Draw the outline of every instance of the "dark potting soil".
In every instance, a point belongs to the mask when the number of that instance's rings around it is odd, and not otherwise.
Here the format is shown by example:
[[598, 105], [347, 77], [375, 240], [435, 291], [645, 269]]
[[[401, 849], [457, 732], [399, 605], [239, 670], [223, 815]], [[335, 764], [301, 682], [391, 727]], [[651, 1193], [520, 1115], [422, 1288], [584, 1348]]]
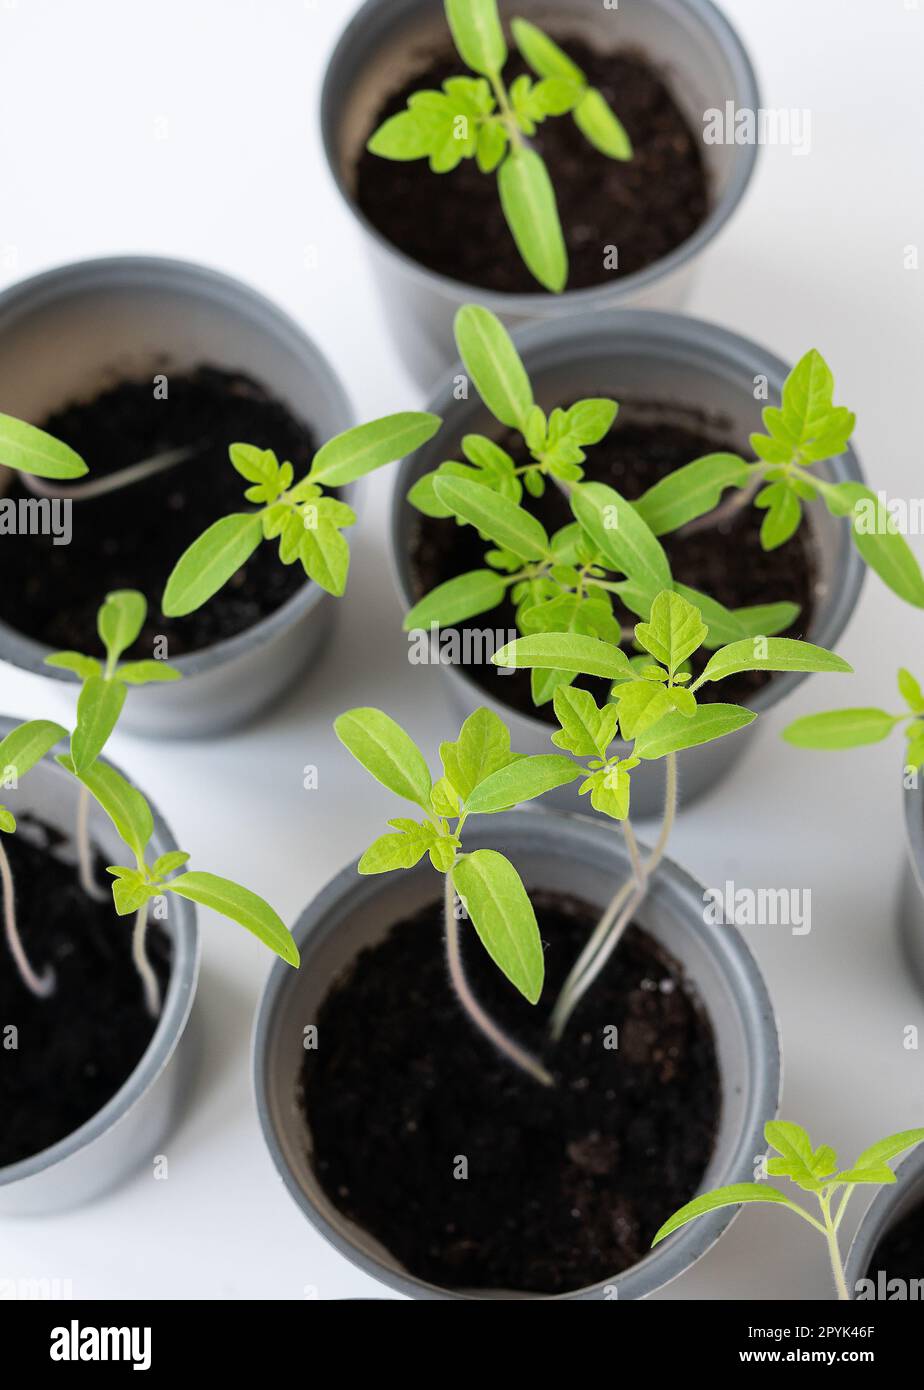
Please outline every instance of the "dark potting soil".
[[896, 1226], [884, 1236], [877, 1247], [867, 1272], [867, 1277], [875, 1280], [879, 1271], [884, 1271], [889, 1279], [902, 1279], [908, 1283], [912, 1280], [924, 1280], [924, 1203], [915, 1208], [898, 1222]]
[[[18, 926], [29, 961], [39, 974], [49, 963], [55, 970], [58, 988], [50, 998], [39, 1000], [23, 985], [4, 944], [0, 943], [0, 1168], [40, 1152], [72, 1133], [105, 1105], [132, 1073], [150, 1042], [157, 1022], [148, 1013], [131, 955], [132, 919], [116, 916], [109, 891], [104, 902], [93, 902], [81, 889], [75, 868], [54, 855], [62, 837], [47, 827], [21, 819], [18, 834], [3, 838], [14, 876]], [[159, 924], [150, 923], [147, 938], [149, 957], [164, 990], [170, 974], [170, 940]], [[97, 880], [102, 884], [111, 883], [103, 861], [97, 858]]]
[[[809, 628], [815, 605], [816, 566], [806, 525], [781, 549], [765, 553], [760, 544], [760, 527], [764, 513], [747, 504], [731, 519], [687, 537], [677, 533], [661, 538], [675, 579], [712, 597], [730, 609], [786, 600], [800, 605], [801, 612], [794, 625], [780, 636], [803, 637]], [[607, 483], [633, 502], [657, 481], [696, 458], [714, 452], [737, 452], [739, 447], [722, 438], [721, 430], [692, 410], [677, 422], [651, 422], [630, 405], [622, 407], [608, 438], [587, 451], [586, 480]], [[415, 601], [453, 576], [484, 566], [485, 546], [472, 526], [458, 526], [455, 521], [429, 518], [415, 512], [411, 545], [411, 563]], [[502, 674], [489, 663], [466, 666], [468, 674], [494, 698], [522, 712], [555, 723], [551, 702], [538, 709], [532, 703], [528, 670]], [[744, 702], [773, 678], [765, 672], [746, 672], [700, 689], [700, 701]], [[574, 520], [565, 495], [551, 483], [541, 499], [524, 498], [524, 505], [541, 520], [550, 534]], [[486, 628], [515, 635], [515, 606], [507, 599], [502, 605], [459, 626], [459, 631], [483, 632]], [[519, 465], [530, 458], [517, 435], [510, 434], [499, 440]], [[605, 682], [582, 678], [577, 681], [602, 703], [608, 692]], [[623, 625], [632, 628], [638, 620], [616, 601], [613, 611]], [[691, 662], [698, 675], [710, 655], [702, 650]], [[483, 644], [471, 643], [469, 649], [482, 653]]]
[[[278, 609], [307, 581], [300, 565], [282, 566], [276, 545], [263, 544], [214, 599], [188, 617], [172, 620], [161, 615], [160, 604], [166, 579], [182, 553], [210, 524], [229, 513], [249, 510], [243, 494], [247, 484], [229, 463], [228, 445], [241, 441], [272, 449], [299, 470], [309, 466], [316, 446], [310, 431], [249, 377], [204, 366], [186, 375], [168, 373], [168, 398], [156, 399], [153, 380], [124, 380], [90, 400], [72, 403], [39, 424], [78, 451], [89, 467], [88, 479], [102, 477], [165, 450], [202, 443], [201, 451], [186, 462], [122, 491], [73, 504], [73, 540], [57, 547], [49, 535], [0, 536], [0, 618], [19, 631], [54, 648], [100, 654], [95, 615], [107, 591], [125, 588], [139, 589], [148, 599], [150, 613], [131, 656], [150, 657], [156, 637], [165, 637], [170, 658], [196, 651], [245, 631]], [[18, 480], [8, 495], [17, 499], [32, 496]]]
[[[709, 210], [708, 180], [698, 141], [656, 70], [636, 52], [603, 53], [566, 34], [557, 38], [614, 108], [633, 142], [634, 158], [626, 162], [612, 160], [592, 148], [569, 117], [549, 118], [531, 141], [546, 162], [555, 188], [570, 261], [569, 289], [587, 288], [639, 271], [659, 260], [687, 240], [704, 221]], [[495, 176], [481, 174], [474, 160], [466, 160], [452, 173], [433, 175], [426, 160], [398, 164], [363, 151], [357, 165], [356, 201], [364, 214], [387, 239], [424, 267], [468, 284], [499, 292], [536, 293], [542, 289], [523, 264], [501, 211]], [[448, 48], [443, 54], [421, 53], [418, 75], [385, 103], [372, 128], [405, 108], [407, 98], [418, 90], [439, 88], [443, 80], [465, 71], [458, 56]], [[510, 80], [529, 70], [514, 49], [504, 77]], [[607, 268], [607, 251], [616, 247], [619, 267]]]
[[[711, 1024], [684, 986], [681, 969], [647, 934], [633, 926], [587, 997], [581, 1002], [559, 1047], [548, 1047], [547, 1018], [558, 991], [598, 915], [577, 899], [537, 891], [532, 895], [546, 952], [546, 981], [541, 1005], [530, 1007], [498, 972], [470, 928], [463, 936], [465, 966], [479, 1000], [508, 1031], [545, 1058], [556, 1079], [555, 1088], [544, 1088], [500, 1058], [464, 1015], [449, 985], [443, 949], [440, 903], [395, 926], [382, 943], [361, 953], [349, 975], [335, 986], [319, 1011], [318, 1051], [305, 1055], [303, 1104], [313, 1136], [315, 1171], [333, 1203], [376, 1237], [416, 1276], [450, 1288], [549, 1293], [570, 1292], [614, 1276], [642, 1258], [662, 1221], [695, 1194], [713, 1149], [722, 1098]], [[618, 1028], [618, 1049], [607, 1050], [606, 1029]], [[467, 1160], [468, 1178], [456, 1177], [462, 1159]]]

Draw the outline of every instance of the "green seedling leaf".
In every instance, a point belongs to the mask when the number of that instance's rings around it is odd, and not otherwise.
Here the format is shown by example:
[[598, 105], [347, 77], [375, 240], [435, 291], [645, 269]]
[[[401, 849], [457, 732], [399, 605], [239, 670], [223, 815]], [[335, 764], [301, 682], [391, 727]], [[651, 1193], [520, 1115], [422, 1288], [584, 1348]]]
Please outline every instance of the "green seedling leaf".
[[690, 1221], [720, 1208], [753, 1203], [768, 1203], [793, 1207], [792, 1203], [780, 1192], [765, 1184], [750, 1182], [730, 1185], [699, 1196], [678, 1210], [657, 1232], [652, 1242], [653, 1247]]
[[131, 647], [140, 634], [147, 612], [147, 603], [143, 595], [136, 591], [125, 590], [108, 593], [98, 613], [97, 624], [99, 636], [106, 650], [111, 668], [124, 651]]
[[587, 88], [574, 107], [574, 121], [589, 143], [609, 158], [622, 161], [632, 160], [633, 148], [627, 132], [600, 92], [593, 88]]
[[583, 483], [571, 491], [571, 508], [577, 520], [613, 570], [624, 575], [653, 599], [663, 590], [672, 588], [673, 584], [670, 568], [665, 552], [634, 506], [613, 489], [604, 484]]
[[307, 576], [334, 597], [341, 597], [345, 591], [349, 572], [350, 556], [348, 544], [338, 528], [322, 516], [313, 527], [304, 525], [299, 519], [295, 518], [298, 528], [298, 555]]
[[344, 486], [385, 465], [403, 458], [414, 452], [437, 433], [442, 423], [439, 417], [428, 413], [406, 412], [388, 416], [351, 429], [328, 441], [316, 454], [308, 476], [310, 482], [331, 487]]
[[429, 770], [422, 754], [408, 734], [383, 711], [373, 708], [358, 708], [341, 715], [334, 724], [337, 737], [357, 761], [380, 783], [398, 795], [428, 810], [432, 783]]
[[153, 832], [153, 814], [143, 795], [112, 767], [97, 760], [78, 774], [70, 754], [57, 756], [57, 762], [81, 781], [108, 816], [122, 840], [133, 851], [140, 867], [144, 865], [146, 848]]
[[812, 644], [785, 638], [757, 638], [731, 644], [715, 653], [698, 679], [691, 688], [695, 690], [706, 682], [722, 680], [741, 671], [760, 670], [779, 672], [825, 672], [852, 673], [853, 668], [839, 656]]
[[178, 850], [176, 851], [169, 851], [157, 858], [151, 868], [151, 875], [153, 879], [159, 881], [181, 868], [188, 862], [190, 857], [188, 853]]
[[764, 1132], [766, 1139], [780, 1154], [780, 1158], [770, 1158], [767, 1163], [767, 1170], [770, 1175], [788, 1177], [804, 1190], [816, 1192], [822, 1184], [821, 1178], [832, 1172], [836, 1164], [836, 1157], [831, 1149], [824, 1148], [816, 1155], [808, 1134], [801, 1126], [788, 1121], [773, 1121], [766, 1123]]
[[455, 339], [464, 366], [485, 406], [500, 423], [523, 432], [534, 404], [533, 392], [526, 370], [509, 334], [497, 317], [481, 306], [469, 305], [459, 310], [455, 320]]
[[77, 652], [66, 651], [54, 654], [44, 659], [44, 664], [56, 668], [70, 671], [77, 675], [79, 679], [84, 680], [102, 673], [102, 664], [96, 659]]
[[12, 772], [17, 781], [27, 774], [58, 742], [67, 737], [67, 732], [59, 724], [45, 720], [34, 720], [24, 723], [11, 731], [0, 743], [0, 775], [7, 776]]
[[522, 638], [508, 644], [493, 656], [493, 663], [498, 666], [516, 668], [543, 668], [596, 676], [612, 680], [634, 678], [634, 673], [627, 657], [620, 648], [596, 638], [562, 633], [549, 633]]
[[66, 480], [82, 477], [88, 472], [87, 465], [73, 449], [43, 431], [12, 416], [0, 413], [0, 465], [25, 473], [46, 478]]
[[924, 694], [918, 681], [907, 669], [901, 668], [898, 673], [898, 682], [899, 690], [909, 709], [914, 715], [924, 714]]
[[853, 1167], [860, 1169], [867, 1169], [889, 1161], [903, 1153], [908, 1149], [924, 1141], [924, 1128], [916, 1128], [891, 1135], [879, 1141], [861, 1153]]
[[540, 997], [544, 976], [544, 955], [534, 911], [519, 875], [511, 863], [502, 855], [492, 850], [478, 850], [461, 857], [452, 870], [452, 882], [486, 950], [501, 971], [530, 1003], [536, 1003]]
[[755, 500], [755, 506], [767, 509], [760, 535], [762, 548], [766, 551], [777, 549], [790, 539], [798, 529], [802, 518], [802, 505], [795, 491], [784, 482], [777, 482], [764, 489]]
[[578, 86], [586, 86], [586, 78], [581, 68], [568, 57], [566, 53], [535, 25], [521, 18], [514, 18], [511, 26], [514, 40], [522, 56], [539, 77], [547, 79], [561, 79]]
[[790, 627], [798, 617], [800, 610], [798, 605], [786, 602], [754, 606], [733, 610], [729, 610], [707, 595], [681, 584], [674, 584], [674, 591], [697, 608], [708, 630], [703, 645], [711, 650], [750, 637], [772, 636]]
[[682, 526], [710, 512], [718, 505], [725, 490], [730, 487], [743, 488], [749, 484], [753, 467], [735, 454], [715, 453], [700, 458], [671, 473], [647, 490], [634, 505], [653, 534], [658, 536], [677, 530]]
[[433, 623], [442, 627], [450, 627], [469, 618], [497, 607], [505, 597], [507, 586], [502, 576], [491, 570], [478, 570], [457, 576], [434, 589], [409, 611], [404, 621], [404, 631], [429, 630]]
[[544, 161], [536, 151], [526, 146], [512, 151], [498, 169], [498, 184], [503, 212], [522, 259], [536, 279], [549, 291], [559, 294], [565, 289], [568, 273], [568, 260], [565, 242], [560, 222], [555, 192]]
[[494, 814], [532, 800], [555, 788], [573, 781], [581, 774], [581, 769], [569, 758], [562, 755], [549, 754], [520, 758], [481, 781], [466, 799], [464, 809], [467, 814]]
[[542, 524], [523, 508], [480, 484], [449, 476], [438, 476], [434, 485], [438, 497], [445, 505], [504, 549], [525, 561], [536, 561], [550, 554], [549, 539]]
[[185, 616], [199, 608], [218, 592], [252, 555], [264, 537], [259, 513], [239, 513], [221, 519], [208, 528], [182, 555], [168, 578], [162, 601], [163, 613], [171, 618]]
[[783, 739], [796, 747], [832, 750], [852, 748], [880, 742], [889, 736], [904, 716], [894, 716], [874, 708], [853, 708], [807, 716], [794, 721], [783, 732]]
[[393, 820], [388, 823], [397, 828], [397, 832], [381, 836], [365, 851], [358, 865], [358, 872], [363, 875], [371, 875], [411, 868], [434, 846], [439, 838], [439, 832], [431, 822], [400, 821]]
[[924, 607], [924, 577], [919, 564], [906, 540], [897, 529], [894, 520], [880, 497], [858, 482], [837, 485], [836, 501], [833, 507], [830, 489], [822, 488], [822, 496], [834, 512], [849, 503], [852, 515], [852, 533], [854, 544], [865, 562], [897, 596], [916, 607]]
[[636, 755], [643, 760], [655, 760], [688, 748], [711, 742], [746, 727], [756, 719], [756, 714], [738, 706], [717, 703], [698, 707], [691, 716], [677, 712], [666, 715], [651, 727], [640, 733], [635, 742], [634, 749]]
[[507, 61], [508, 52], [498, 11], [496, 0], [445, 0], [446, 13], [455, 46], [463, 61], [472, 71], [488, 76], [500, 74]]
[[520, 756], [511, 752], [509, 730], [497, 715], [485, 708], [479, 708], [464, 721], [457, 740], [443, 742], [440, 746], [440, 755], [446, 778], [458, 801], [465, 802], [479, 784], [516, 761]]
[[162, 660], [142, 660], [123, 664], [116, 669], [115, 675], [116, 679], [128, 685], [139, 686], [154, 683], [168, 683], [181, 679], [181, 673]]
[[297, 968], [299, 964], [299, 952], [287, 928], [277, 914], [262, 898], [234, 882], [210, 873], [189, 870], [166, 885], [170, 891], [214, 910], [223, 916], [239, 924], [254, 935], [287, 963]]
[[76, 774], [80, 775], [93, 763], [103, 750], [120, 716], [126, 697], [126, 687], [121, 681], [94, 675], [85, 680], [80, 692], [77, 707], [77, 726], [71, 738], [71, 754]]
[[623, 738], [627, 740], [635, 739], [670, 713], [674, 707], [671, 695], [663, 684], [645, 680], [640, 680], [619, 685], [614, 692], [617, 703], [620, 731]]
[[650, 622], [636, 625], [635, 633], [638, 643], [668, 669], [671, 681], [687, 658], [701, 647], [707, 635], [707, 629], [697, 608], [677, 593], [666, 590], [659, 594], [652, 604]]
[[5, 806], [0, 806], [0, 832], [9, 833], [15, 833], [17, 824], [14, 816]]
[[552, 743], [580, 757], [604, 757], [616, 734], [619, 711], [615, 703], [599, 708], [589, 692], [569, 686], [556, 689], [554, 693], [554, 711], [561, 728], [552, 735]]

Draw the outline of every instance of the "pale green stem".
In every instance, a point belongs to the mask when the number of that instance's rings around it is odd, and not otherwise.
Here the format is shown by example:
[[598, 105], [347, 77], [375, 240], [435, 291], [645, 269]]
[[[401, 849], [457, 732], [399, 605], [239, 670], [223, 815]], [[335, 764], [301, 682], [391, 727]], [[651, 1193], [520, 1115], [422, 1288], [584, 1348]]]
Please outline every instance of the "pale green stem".
[[133, 960], [143, 986], [146, 1007], [150, 1015], [156, 1018], [160, 1012], [161, 1000], [159, 982], [148, 958], [146, 948], [147, 902], [138, 911], [135, 918], [132, 937], [132, 952]]
[[95, 881], [92, 848], [89, 833], [89, 818], [90, 794], [86, 785], [81, 785], [78, 797], [76, 843], [80, 884], [86, 894], [96, 901], [103, 901], [108, 895]]
[[55, 972], [49, 965], [41, 975], [37, 975], [30, 964], [17, 928], [15, 908], [15, 893], [12, 872], [4, 846], [0, 839], [0, 883], [2, 887], [4, 923], [8, 947], [24, 984], [36, 998], [47, 998], [55, 991]]
[[[575, 1008], [606, 963], [645, 896], [648, 884], [663, 858], [675, 819], [677, 802], [677, 762], [675, 753], [666, 758], [665, 808], [659, 837], [651, 856], [639, 874], [619, 888], [604, 913], [564, 985], [551, 1015], [550, 1028], [554, 1039], [559, 1040]], [[627, 837], [631, 859], [634, 833]]]
[[838, 1294], [839, 1301], [850, 1301], [850, 1295], [847, 1286], [837, 1235], [837, 1223], [831, 1219], [830, 1204], [830, 1197], [819, 1198], [824, 1220], [824, 1226], [831, 1265]]
[[553, 1079], [540, 1062], [506, 1035], [481, 1007], [471, 990], [465, 975], [461, 954], [459, 924], [455, 911], [456, 897], [451, 878], [448, 873], [445, 877], [444, 919], [447, 960], [451, 983], [461, 1005], [475, 1026], [501, 1054], [544, 1086], [553, 1086]]

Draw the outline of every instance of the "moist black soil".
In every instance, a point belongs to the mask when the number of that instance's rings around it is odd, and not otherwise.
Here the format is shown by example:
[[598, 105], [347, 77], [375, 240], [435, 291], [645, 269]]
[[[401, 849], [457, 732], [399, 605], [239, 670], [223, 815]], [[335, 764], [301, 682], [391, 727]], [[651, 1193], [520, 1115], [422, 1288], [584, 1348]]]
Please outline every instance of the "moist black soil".
[[[73, 505], [72, 544], [55, 546], [50, 536], [3, 536], [0, 540], [0, 618], [19, 631], [54, 648], [97, 653], [96, 613], [107, 591], [125, 588], [142, 590], [149, 602], [149, 616], [131, 656], [150, 657], [155, 637], [166, 637], [170, 658], [197, 651], [245, 631], [278, 609], [307, 581], [300, 565], [285, 567], [279, 562], [277, 545], [263, 544], [217, 596], [190, 616], [172, 621], [159, 613], [165, 581], [181, 554], [207, 527], [224, 515], [250, 509], [243, 496], [248, 483], [229, 464], [228, 445], [241, 441], [272, 449], [299, 470], [309, 466], [315, 447], [311, 431], [249, 377], [203, 366], [187, 375], [168, 373], [168, 398], [156, 399], [153, 380], [123, 380], [90, 400], [73, 403], [38, 424], [76, 449], [90, 469], [87, 479], [102, 477], [167, 449], [202, 444], [197, 454], [186, 462], [127, 489]], [[18, 480], [8, 495], [16, 498], [32, 496]]]
[[[634, 159], [626, 162], [613, 161], [590, 146], [569, 116], [547, 119], [531, 142], [546, 161], [555, 188], [570, 261], [569, 289], [592, 287], [637, 272], [663, 258], [693, 235], [709, 213], [708, 182], [698, 140], [676, 105], [659, 73], [637, 52], [603, 53], [566, 34], [557, 39], [605, 96], [622, 121], [633, 143]], [[520, 259], [500, 206], [495, 175], [481, 175], [474, 160], [466, 160], [450, 174], [433, 175], [426, 160], [404, 163], [388, 161], [364, 151], [357, 164], [356, 200], [363, 213], [385, 237], [413, 259], [432, 270], [468, 284], [499, 292], [536, 293], [542, 290]], [[382, 107], [372, 129], [404, 108], [408, 97], [418, 90], [438, 88], [444, 79], [464, 72], [460, 59], [449, 48], [437, 55], [421, 53], [418, 74]], [[528, 70], [514, 50], [504, 77], [510, 80]], [[607, 248], [618, 248], [618, 267], [606, 268]]]
[[[498, 972], [470, 928], [464, 933], [465, 968], [480, 1000], [509, 1032], [544, 1057], [558, 1084], [545, 1089], [500, 1058], [464, 1015], [448, 983], [438, 903], [394, 927], [382, 943], [361, 953], [348, 976], [333, 989], [320, 1010], [318, 1051], [305, 1057], [303, 1103], [314, 1140], [314, 1167], [331, 1201], [381, 1241], [411, 1273], [445, 1287], [554, 1294], [572, 1291], [615, 1276], [644, 1256], [659, 1225], [697, 1191], [713, 1149], [720, 1108], [720, 1086], [711, 1025], [685, 987], [679, 964], [634, 925], [572, 1019], [561, 1045], [552, 1050], [547, 1043], [547, 1019], [557, 992], [597, 919], [594, 911], [577, 899], [537, 891], [532, 895], [546, 952], [546, 982], [540, 1006], [530, 1007]], [[606, 1029], [618, 1028], [618, 1049], [607, 1050]], [[468, 1178], [456, 1178], [460, 1157], [468, 1161]]]
[[867, 1272], [868, 1277], [875, 1280], [879, 1271], [883, 1271], [891, 1279], [899, 1278], [909, 1282], [913, 1280], [924, 1280], [924, 1203], [914, 1209], [884, 1236], [877, 1247]]
[[[687, 537], [677, 533], [661, 537], [675, 580], [707, 594], [731, 609], [786, 600], [800, 605], [800, 616], [784, 636], [803, 637], [810, 625], [814, 607], [816, 565], [806, 525], [781, 549], [765, 553], [760, 544], [760, 526], [764, 514], [748, 504], [731, 519]], [[632, 502], [656, 482], [696, 458], [712, 452], [738, 452], [741, 446], [729, 442], [718, 427], [692, 410], [676, 422], [652, 422], [630, 404], [622, 407], [608, 438], [588, 450], [585, 478], [610, 485]], [[485, 546], [472, 526], [458, 526], [454, 520], [431, 519], [416, 512], [410, 547], [415, 601], [446, 580], [467, 571], [484, 567]], [[516, 671], [502, 676], [491, 664], [466, 666], [468, 674], [494, 698], [523, 713], [555, 722], [550, 702], [537, 710], [532, 703], [529, 671]], [[773, 678], [766, 672], [745, 672], [697, 692], [700, 701], [744, 702]], [[540, 518], [550, 534], [574, 520], [566, 496], [551, 484], [541, 499], [524, 498], [523, 505]], [[515, 606], [507, 599], [502, 605], [461, 625], [458, 630], [515, 632]], [[519, 436], [510, 434], [499, 440], [519, 465], [530, 460]], [[582, 678], [576, 682], [604, 701], [608, 688], [605, 682]], [[630, 629], [638, 620], [616, 600], [613, 613]], [[697, 675], [710, 655], [702, 650], [691, 661]], [[484, 647], [474, 643], [471, 649], [480, 653]]]
[[[152, 1038], [156, 1023], [146, 1011], [141, 985], [131, 959], [132, 918], [118, 918], [108, 891], [106, 902], [94, 902], [81, 890], [75, 869], [54, 854], [62, 838], [48, 827], [21, 819], [17, 835], [3, 837], [15, 881], [18, 925], [30, 963], [40, 974], [49, 963], [55, 970], [58, 988], [50, 999], [38, 1000], [24, 987], [4, 944], [0, 944], [0, 1113], [0, 1168], [40, 1152], [72, 1133], [105, 1105], [133, 1072]], [[151, 922], [147, 936], [149, 957], [164, 990], [170, 974], [170, 940], [161, 927]], [[99, 883], [111, 883], [102, 861], [96, 860]]]

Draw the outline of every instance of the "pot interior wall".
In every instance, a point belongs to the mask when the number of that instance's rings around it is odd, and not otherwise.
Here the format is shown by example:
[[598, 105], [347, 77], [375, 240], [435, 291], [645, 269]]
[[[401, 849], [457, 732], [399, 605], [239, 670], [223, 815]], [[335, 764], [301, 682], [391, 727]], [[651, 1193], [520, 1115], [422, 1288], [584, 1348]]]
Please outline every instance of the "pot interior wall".
[[[681, 0], [620, 0], [618, 9], [604, 9], [601, 0], [570, 0], [566, 5], [543, 0], [500, 0], [500, 9], [505, 21], [520, 15], [554, 31], [576, 34], [602, 49], [638, 48], [655, 64], [694, 132], [702, 130], [704, 111], [741, 96], [739, 80], [704, 22]], [[364, 19], [357, 42], [339, 52], [327, 86], [335, 109], [325, 112], [331, 123], [327, 133], [346, 192], [354, 195], [357, 158], [372, 131], [385, 100], [426, 65], [427, 56], [447, 43], [448, 30], [439, 0], [390, 0]], [[702, 145], [709, 174], [713, 205], [719, 201], [729, 182], [739, 150], [733, 145]]]
[[325, 438], [340, 426], [336, 403], [328, 400], [321, 381], [310, 372], [300, 332], [264, 301], [231, 282], [189, 265], [143, 260], [89, 263], [59, 271], [34, 288], [27, 282], [0, 302], [0, 410], [36, 422], [73, 399], [87, 399], [120, 379], [183, 371], [206, 364], [250, 375]]
[[[340, 1213], [324, 1193], [311, 1167], [310, 1136], [298, 1101], [305, 1027], [315, 1021], [331, 981], [346, 970], [360, 949], [383, 939], [390, 927], [440, 895], [440, 880], [426, 864], [404, 874], [357, 881], [320, 920], [302, 949], [303, 963], [299, 975], [287, 977], [277, 998], [264, 1066], [270, 1120], [292, 1174], [335, 1233], [394, 1272], [404, 1273], [392, 1255]], [[740, 994], [733, 988], [734, 971], [716, 948], [715, 933], [703, 926], [701, 902], [662, 878], [636, 919], [683, 964], [694, 994], [703, 1003], [714, 1028], [722, 1082], [722, 1108], [714, 1155], [703, 1181], [704, 1189], [727, 1181], [732, 1164], [742, 1162], [742, 1143], [754, 1121], [751, 1079], [756, 1067]], [[512, 857], [529, 888], [555, 889], [576, 894], [602, 907], [629, 869], [620, 847], [601, 855], [599, 834], [590, 837], [568, 836], [567, 845], [550, 851], [547, 831], [539, 845], [533, 840], [526, 817], [515, 813], [506, 817], [502, 839], [488, 828], [473, 832], [468, 848], [500, 846]], [[511, 834], [507, 827], [520, 819], [524, 828]]]
[[[755, 375], [767, 371], [767, 362], [733, 360], [703, 343], [661, 340], [653, 341], [649, 332], [603, 328], [525, 348], [524, 357], [538, 402], [547, 410], [587, 396], [605, 395], [625, 403], [624, 419], [636, 417], [684, 422], [684, 413], [695, 409], [716, 420], [719, 434], [734, 441], [746, 459], [754, 457], [747, 440], [751, 432], [762, 429], [761, 412], [764, 405], [778, 403], [782, 380], [769, 379], [769, 400], [754, 399]], [[404, 466], [398, 484], [401, 502], [416, 479], [446, 458], [457, 457], [460, 439], [469, 431], [498, 437], [503, 431], [472, 390], [469, 399], [452, 403], [443, 430]], [[814, 626], [805, 636], [813, 637], [850, 544], [845, 525], [831, 516], [821, 503], [808, 507], [805, 518], [815, 542], [818, 577]], [[396, 560], [406, 596], [414, 593], [410, 563], [410, 541], [418, 514], [404, 502], [397, 517]], [[828, 463], [814, 467], [820, 477], [834, 478]]]

